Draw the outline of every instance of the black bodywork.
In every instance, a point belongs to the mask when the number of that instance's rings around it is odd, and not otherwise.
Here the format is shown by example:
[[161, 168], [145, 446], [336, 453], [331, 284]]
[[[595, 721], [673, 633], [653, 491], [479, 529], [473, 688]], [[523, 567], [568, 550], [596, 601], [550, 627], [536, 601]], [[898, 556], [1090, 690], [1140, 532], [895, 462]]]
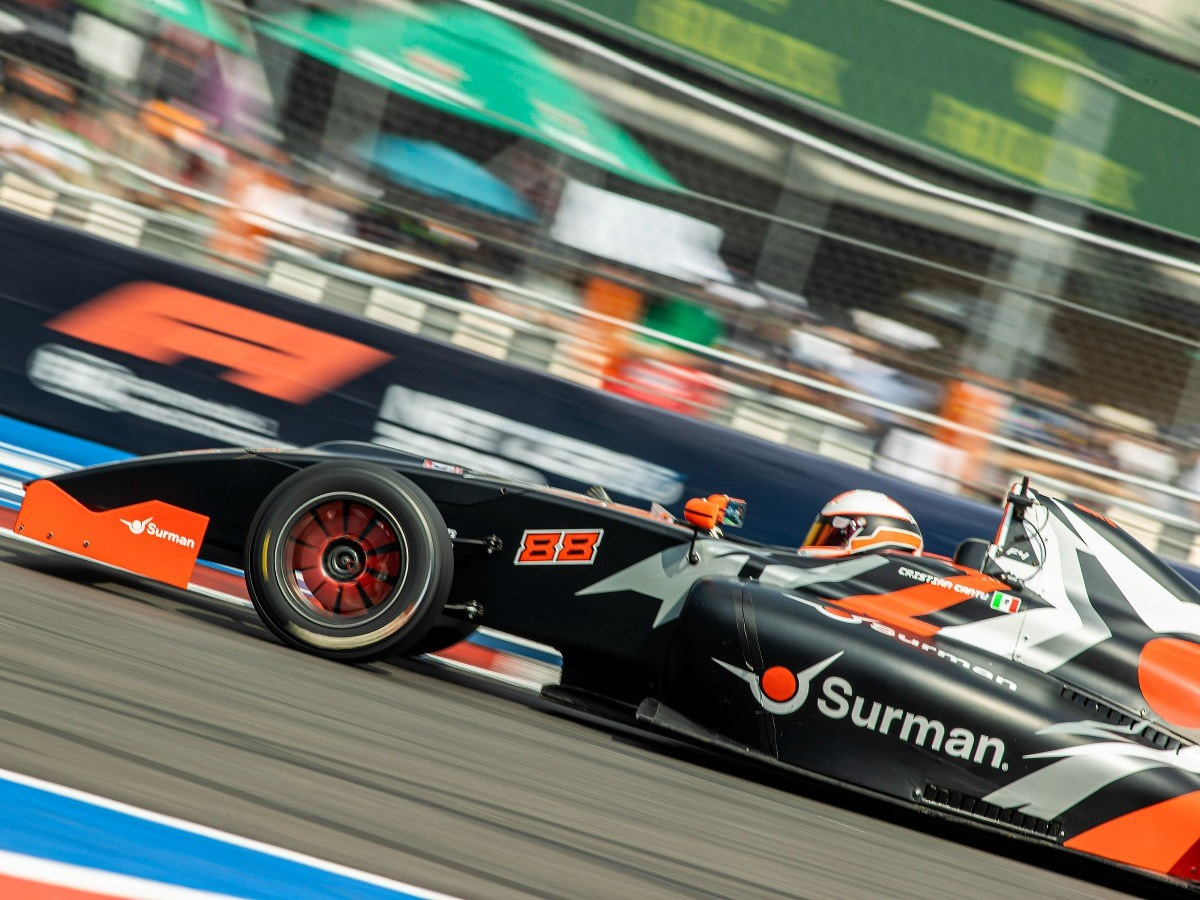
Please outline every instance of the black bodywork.
[[[980, 823], [1195, 885], [1200, 844], [1200, 594], [1108, 520], [1084, 508], [1026, 491], [1011, 497], [995, 544], [974, 550], [974, 567], [941, 557], [885, 551], [851, 557], [810, 557], [702, 531], [659, 510], [635, 510], [600, 499], [497, 478], [369, 445], [338, 443], [302, 450], [262, 451], [218, 450], [137, 459], [56, 476], [51, 480], [90, 509], [111, 509], [153, 498], [210, 517], [200, 557], [245, 569], [250, 535], [269, 495], [301, 471], [350, 463], [398, 473], [432, 501], [453, 541], [453, 578], [440, 615], [550, 644], [564, 656], [560, 697], [599, 695], [635, 709], [644, 724], [943, 815]], [[587, 534], [586, 558], [538, 559], [530, 533]]]

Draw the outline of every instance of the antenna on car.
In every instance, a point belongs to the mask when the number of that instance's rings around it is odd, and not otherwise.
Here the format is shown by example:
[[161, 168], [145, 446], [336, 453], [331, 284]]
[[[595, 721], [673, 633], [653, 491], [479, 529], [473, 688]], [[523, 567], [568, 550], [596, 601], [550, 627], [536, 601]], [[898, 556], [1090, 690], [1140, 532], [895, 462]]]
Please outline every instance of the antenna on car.
[[1007, 540], [1010, 527], [1014, 520], [1019, 521], [1023, 519], [1026, 511], [1032, 505], [1033, 501], [1029, 494], [1030, 477], [1026, 475], [1022, 479], [1019, 485], [1014, 485], [1007, 495], [1004, 513], [993, 544], [995, 548], [1003, 547]]
[[1035, 502], [1030, 493], [1030, 476], [1025, 475], [1017, 489], [1009, 493], [1007, 499], [1011, 505], [1012, 517], [1019, 521], [1023, 520], [1026, 512]]
[[[1009, 544], [1011, 535], [1011, 530], [1014, 523], [1025, 523], [1028, 511], [1037, 502], [1030, 488], [1030, 476], [1026, 475], [1008, 493], [1003, 518], [994, 543], [989, 550], [988, 556], [995, 562], [999, 563], [1000, 555]], [[1025, 584], [1026, 580], [1000, 568], [994, 572], [989, 569], [988, 574], [992, 574], [1016, 588], [1021, 589]], [[1035, 534], [1041, 542], [1041, 537], [1035, 526], [1031, 532], [1027, 527], [1024, 532], [1027, 540], [1031, 540]]]

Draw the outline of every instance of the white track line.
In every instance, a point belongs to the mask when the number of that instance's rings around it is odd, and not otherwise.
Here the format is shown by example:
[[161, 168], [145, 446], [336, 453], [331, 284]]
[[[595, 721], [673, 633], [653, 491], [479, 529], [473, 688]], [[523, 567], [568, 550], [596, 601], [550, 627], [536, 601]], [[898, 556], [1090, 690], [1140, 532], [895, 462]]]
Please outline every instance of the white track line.
[[0, 779], [110, 811], [298, 864], [378, 887], [407, 893], [422, 900], [457, 900], [450, 895], [424, 889], [307, 855], [170, 816], [153, 812], [97, 795], [23, 775], [12, 771], [0, 769]]

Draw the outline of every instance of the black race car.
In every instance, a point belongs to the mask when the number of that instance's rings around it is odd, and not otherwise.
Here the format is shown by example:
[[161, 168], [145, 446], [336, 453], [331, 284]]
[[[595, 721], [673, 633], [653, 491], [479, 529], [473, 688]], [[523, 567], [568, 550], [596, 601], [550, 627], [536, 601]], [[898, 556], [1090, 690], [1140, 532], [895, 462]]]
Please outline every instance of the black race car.
[[893, 551], [813, 557], [727, 537], [746, 510], [742, 502], [720, 495], [690, 501], [681, 519], [656, 505], [645, 511], [616, 504], [599, 487], [584, 495], [526, 484], [364, 444], [333, 443], [298, 451], [217, 450], [146, 457], [30, 482], [16, 531], [47, 544], [171, 583], [185, 586], [197, 557], [242, 569], [261, 620], [285, 643], [328, 658], [353, 662], [437, 650], [483, 625], [557, 647], [563, 658], [561, 684], [545, 689], [550, 698], [602, 711], [627, 710], [647, 726], [951, 818], [968, 821], [1191, 884], [1200, 882], [1200, 593], [1104, 516], [1022, 485], [1011, 493], [994, 543], [966, 540], [954, 558]]

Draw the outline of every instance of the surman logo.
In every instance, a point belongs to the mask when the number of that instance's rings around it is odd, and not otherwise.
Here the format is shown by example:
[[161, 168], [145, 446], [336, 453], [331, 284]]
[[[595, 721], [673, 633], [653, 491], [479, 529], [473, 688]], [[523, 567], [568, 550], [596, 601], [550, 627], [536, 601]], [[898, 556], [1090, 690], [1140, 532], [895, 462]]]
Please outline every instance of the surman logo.
[[120, 519], [121, 522], [127, 526], [133, 535], [146, 534], [153, 537], [191, 549], [195, 549], [196, 545], [194, 538], [183, 536], [155, 525], [153, 521], [153, 515], [144, 519], [136, 519], [130, 520]]
[[[965, 727], [948, 727], [940, 720], [856, 695], [852, 684], [845, 678], [830, 675], [823, 680], [816, 710], [830, 720], [848, 719], [854, 727], [874, 732], [948, 756], [1005, 771], [1010, 767], [1004, 759], [1006, 747], [1002, 738], [976, 733]], [[794, 713], [804, 705], [816, 677], [844, 654], [840, 652], [795, 674], [784, 666], [771, 666], [761, 676], [714, 658], [713, 661], [747, 683], [757, 702], [768, 712], [778, 716]]]
[[[895, 639], [901, 643], [928, 654], [1014, 692], [1018, 690], [1017, 684], [1010, 679], [972, 662], [957, 652], [952, 652], [945, 647], [930, 643], [922, 637], [911, 635], [902, 630], [898, 630], [876, 619], [848, 612], [837, 607], [817, 602], [795, 594], [786, 594], [791, 599], [806, 605], [831, 620], [844, 624], [869, 626], [875, 632]], [[1018, 604], [1017, 598], [1012, 598], [1012, 604]], [[1016, 611], [1016, 605], [1005, 611]], [[996, 592], [1001, 598], [1005, 596]]]
[[120, 521], [128, 527], [132, 534], [137, 535], [142, 534], [148, 525], [152, 523], [153, 517], [149, 517], [143, 520], [134, 519], [130, 520], [121, 519]]
[[715, 662], [746, 682], [750, 687], [755, 698], [765, 710], [776, 715], [785, 715], [797, 711], [807, 699], [813, 679], [844, 654], [843, 650], [795, 674], [784, 666], [774, 666], [767, 669], [760, 679], [754, 672], [745, 670], [713, 658]]

